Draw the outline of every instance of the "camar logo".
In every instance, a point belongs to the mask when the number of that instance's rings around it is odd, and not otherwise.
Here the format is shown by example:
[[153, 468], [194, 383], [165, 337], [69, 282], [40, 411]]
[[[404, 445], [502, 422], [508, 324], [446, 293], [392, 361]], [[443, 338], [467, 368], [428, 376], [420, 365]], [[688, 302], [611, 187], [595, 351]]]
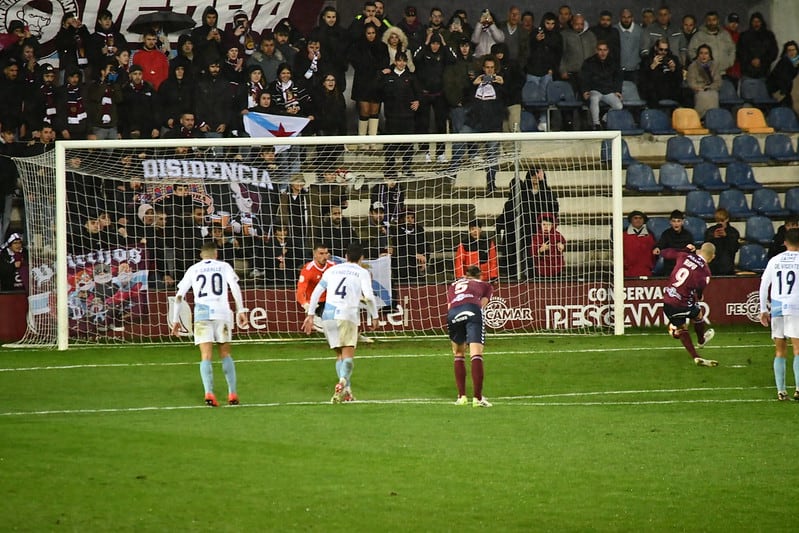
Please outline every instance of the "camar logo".
[[80, 13], [76, 0], [0, 0], [0, 20], [6, 32], [12, 21], [18, 20], [28, 27], [31, 34], [40, 44], [37, 57], [44, 58], [56, 51], [55, 38], [61, 26], [61, 22], [65, 13]]
[[512, 307], [508, 307], [505, 299], [493, 296], [483, 310], [483, 314], [485, 325], [493, 329], [497, 329], [501, 328], [509, 321], [521, 321], [532, 322], [533, 318], [532, 310], [530, 308]]

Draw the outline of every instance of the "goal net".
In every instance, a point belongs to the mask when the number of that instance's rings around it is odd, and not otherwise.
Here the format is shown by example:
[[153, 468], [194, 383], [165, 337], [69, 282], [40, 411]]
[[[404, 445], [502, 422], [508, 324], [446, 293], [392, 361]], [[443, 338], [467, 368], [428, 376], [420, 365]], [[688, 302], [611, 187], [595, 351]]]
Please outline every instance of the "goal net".
[[[31, 276], [27, 333], [18, 344], [66, 347], [73, 343], [162, 342], [172, 340], [168, 318], [177, 284], [205, 241], [216, 241], [220, 258], [230, 263], [239, 275], [250, 326], [235, 332], [236, 340], [276, 339], [298, 335], [303, 312], [295, 294], [300, 269], [313, 258], [314, 243], [325, 243], [333, 260], [338, 262], [353, 239], [363, 243], [380, 309], [380, 335], [440, 335], [446, 331], [446, 288], [470, 264], [478, 264], [496, 290], [484, 313], [489, 333], [621, 333], [622, 288], [620, 243], [613, 243], [612, 234], [621, 234], [621, 165], [619, 132], [432, 135], [428, 136], [320, 137], [57, 142], [54, 150], [32, 158], [17, 159], [25, 200]], [[181, 335], [190, 336], [192, 315], [188, 307], [181, 311]]]

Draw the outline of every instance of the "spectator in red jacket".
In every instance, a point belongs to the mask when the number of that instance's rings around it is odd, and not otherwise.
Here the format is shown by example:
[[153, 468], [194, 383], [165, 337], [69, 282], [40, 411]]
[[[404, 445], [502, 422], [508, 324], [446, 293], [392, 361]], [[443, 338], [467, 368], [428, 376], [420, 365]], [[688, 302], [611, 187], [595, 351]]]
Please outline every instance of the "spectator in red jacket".
[[623, 235], [623, 253], [624, 277], [636, 277], [651, 276], [655, 261], [655, 256], [651, 254], [655, 244], [654, 236], [647, 229], [646, 222], [648, 217], [641, 211], [636, 210], [627, 215], [629, 225]]
[[142, 67], [143, 71], [143, 79], [152, 85], [156, 91], [163, 81], [167, 79], [169, 75], [169, 62], [165, 54], [157, 48], [158, 38], [154, 31], [147, 31], [143, 36], [143, 41], [142, 49], [136, 52], [133, 57], [133, 63]]

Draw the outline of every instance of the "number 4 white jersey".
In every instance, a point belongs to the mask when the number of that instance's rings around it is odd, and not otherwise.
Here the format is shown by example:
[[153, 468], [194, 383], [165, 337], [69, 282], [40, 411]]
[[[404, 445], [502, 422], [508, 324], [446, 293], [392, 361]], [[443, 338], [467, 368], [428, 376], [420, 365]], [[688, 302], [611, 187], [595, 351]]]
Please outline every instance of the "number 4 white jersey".
[[768, 295], [771, 299], [771, 317], [788, 316], [799, 316], [799, 252], [787, 251], [775, 256], [769, 261], [761, 279], [759, 295], [761, 312], [768, 312]]
[[[238, 311], [244, 307], [241, 292], [238, 284], [239, 278], [231, 266], [223, 261], [207, 259], [193, 265], [188, 270], [178, 285], [177, 296], [183, 298], [191, 288], [194, 295], [194, 321], [219, 320], [231, 322], [233, 318], [228, 299], [228, 291], [232, 292]], [[175, 310], [179, 311], [178, 305]]]
[[360, 322], [359, 315], [359, 307], [363, 297], [366, 301], [367, 310], [373, 318], [377, 317], [376, 302], [371, 283], [371, 277], [368, 271], [356, 263], [347, 262], [335, 265], [326, 270], [312, 294], [308, 313], [312, 314], [318, 304], [322, 292], [326, 290], [326, 300], [322, 320], [346, 320], [357, 324]]

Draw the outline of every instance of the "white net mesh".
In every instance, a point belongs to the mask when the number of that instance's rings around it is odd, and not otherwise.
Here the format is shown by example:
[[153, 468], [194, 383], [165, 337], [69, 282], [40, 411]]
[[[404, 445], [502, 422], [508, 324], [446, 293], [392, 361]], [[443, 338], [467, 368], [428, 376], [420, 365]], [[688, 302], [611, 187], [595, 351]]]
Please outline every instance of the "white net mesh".
[[[312, 259], [313, 243], [325, 242], [333, 256], [341, 257], [351, 239], [363, 242], [382, 309], [380, 334], [441, 334], [445, 329], [446, 287], [469, 264], [480, 264], [486, 278], [496, 283], [495, 295], [486, 312], [486, 324], [497, 332], [559, 331], [573, 333], [612, 332], [613, 253], [611, 243], [612, 171], [601, 155], [601, 139], [538, 140], [531, 133], [490, 136], [431, 136], [430, 143], [400, 141], [398, 137], [347, 137], [332, 145], [330, 139], [299, 139], [287, 150], [262, 139], [218, 142], [193, 141], [183, 146], [155, 143], [130, 146], [102, 143], [80, 148], [66, 142], [64, 176], [56, 176], [54, 152], [18, 161], [26, 205], [32, 277], [28, 331], [21, 344], [56, 344], [55, 299], [56, 241], [66, 238], [68, 342], [162, 342], [170, 339], [167, 310], [176, 285], [205, 240], [216, 240], [220, 258], [230, 262], [239, 274], [251, 325], [237, 332], [236, 339], [279, 338], [298, 334], [303, 311], [295, 295], [300, 267]], [[66, 183], [66, 228], [55, 227], [55, 190], [59, 179]]]

